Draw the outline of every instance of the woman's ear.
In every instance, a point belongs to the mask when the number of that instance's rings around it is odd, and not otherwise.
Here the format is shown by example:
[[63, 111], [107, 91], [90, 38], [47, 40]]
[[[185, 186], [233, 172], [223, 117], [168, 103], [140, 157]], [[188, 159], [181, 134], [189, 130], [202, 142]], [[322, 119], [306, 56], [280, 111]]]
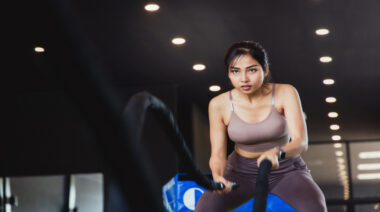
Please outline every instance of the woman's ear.
[[267, 64], [264, 72], [264, 76], [267, 77], [269, 73], [269, 67]]

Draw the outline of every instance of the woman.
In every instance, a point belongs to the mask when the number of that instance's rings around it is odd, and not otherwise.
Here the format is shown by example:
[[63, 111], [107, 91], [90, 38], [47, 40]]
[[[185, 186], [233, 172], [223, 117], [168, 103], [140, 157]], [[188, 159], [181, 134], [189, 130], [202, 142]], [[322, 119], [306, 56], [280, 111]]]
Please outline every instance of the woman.
[[[257, 42], [246, 41], [234, 44], [229, 49], [224, 60], [228, 71], [228, 76], [234, 88], [213, 98], [209, 104], [210, 137], [211, 143], [211, 155], [209, 163], [214, 181], [224, 183], [226, 186], [224, 190], [216, 192], [206, 191], [199, 199], [195, 211], [219, 212], [224, 211], [231, 211], [250, 199], [254, 196], [256, 179], [259, 165], [265, 159], [271, 160], [273, 166], [269, 181], [269, 193], [276, 195], [296, 210], [302, 212], [322, 212], [327, 211], [323, 194], [312, 178], [300, 154], [308, 149], [308, 140], [306, 124], [304, 119], [300, 100], [296, 89], [291, 84], [276, 84], [268, 82], [269, 75], [268, 57], [264, 48]], [[226, 159], [227, 145], [227, 134], [235, 144], [235, 150]], [[236, 182], [240, 185], [236, 190], [232, 190], [231, 182]]]

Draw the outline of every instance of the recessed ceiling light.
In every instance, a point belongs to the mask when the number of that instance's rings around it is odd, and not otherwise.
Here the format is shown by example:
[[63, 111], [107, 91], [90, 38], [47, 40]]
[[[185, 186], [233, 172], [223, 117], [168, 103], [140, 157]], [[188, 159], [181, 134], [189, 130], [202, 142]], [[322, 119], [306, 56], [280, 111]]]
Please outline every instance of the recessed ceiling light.
[[320, 62], [324, 63], [328, 63], [332, 61], [332, 57], [328, 56], [324, 56], [320, 57]]
[[340, 128], [341, 127], [337, 124], [332, 124], [331, 126], [330, 124], [330, 129], [333, 130], [339, 130]]
[[329, 34], [329, 30], [325, 28], [319, 28], [321, 29], [317, 29], [315, 32], [316, 34], [321, 36]]
[[221, 90], [221, 87], [217, 85], [213, 85], [209, 87], [209, 90], [213, 92], [216, 92]]
[[380, 173], [366, 173], [364, 174], [358, 174], [357, 177], [359, 180], [369, 180], [380, 179]]
[[339, 176], [347, 176], [347, 172], [344, 170], [339, 170]]
[[340, 143], [334, 143], [334, 148], [341, 148], [342, 146], [342, 144]]
[[358, 164], [357, 168], [359, 169], [357, 170], [380, 170], [380, 163], [367, 163], [365, 164]]
[[45, 49], [42, 47], [38, 47], [40, 46], [34, 48], [34, 50], [35, 52], [40, 53], [45, 52]]
[[347, 167], [343, 164], [339, 164], [337, 165], [339, 170], [343, 170]]
[[362, 159], [371, 159], [380, 158], [380, 151], [372, 151], [368, 152], [360, 152], [359, 154], [359, 158]]
[[328, 97], [324, 100], [328, 103], [335, 103], [336, 102], [336, 98], [334, 97]]
[[172, 43], [175, 45], [182, 45], [186, 43], [186, 39], [182, 37], [176, 37], [172, 39]]
[[193, 67], [194, 70], [197, 71], [201, 71], [205, 70], [206, 66], [203, 64], [194, 64]]
[[339, 157], [342, 156], [343, 156], [343, 151], [335, 151], [335, 155]]
[[330, 138], [332, 138], [332, 140], [336, 141], [341, 140], [341, 136], [339, 135], [334, 135]]
[[346, 161], [342, 158], [337, 158], [337, 163], [340, 163], [341, 164], [345, 162]]
[[325, 85], [331, 85], [335, 83], [334, 79], [324, 79], [323, 82]]
[[338, 117], [338, 113], [336, 112], [329, 112], [328, 115], [328, 117], [333, 118], [334, 118]]
[[144, 8], [146, 8], [144, 9], [150, 12], [154, 12], [159, 10], [160, 6], [158, 4], [154, 3], [148, 3], [150, 4], [146, 4]]

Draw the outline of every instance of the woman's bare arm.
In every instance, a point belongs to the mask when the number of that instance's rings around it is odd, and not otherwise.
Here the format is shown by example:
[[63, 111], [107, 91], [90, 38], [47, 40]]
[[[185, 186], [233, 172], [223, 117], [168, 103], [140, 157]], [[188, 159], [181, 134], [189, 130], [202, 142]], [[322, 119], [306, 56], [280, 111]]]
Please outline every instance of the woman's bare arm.
[[286, 156], [291, 157], [302, 153], [307, 150], [308, 146], [308, 139], [306, 123], [304, 118], [303, 113], [302, 107], [298, 92], [297, 92], [296, 88], [291, 85], [285, 85], [283, 90], [284, 94], [284, 114], [286, 118], [289, 131], [291, 139], [290, 143], [281, 147], [283, 149], [286, 151]]
[[[291, 139], [291, 142], [281, 147], [282, 149], [286, 151], [286, 157], [291, 157], [302, 153], [307, 150], [308, 144], [308, 139], [306, 123], [303, 115], [301, 102], [297, 91], [295, 87], [289, 84], [283, 84], [281, 90], [279, 95], [283, 97], [284, 114], [286, 118], [288, 128]], [[263, 159], [267, 159], [271, 160], [274, 169], [278, 167], [278, 163], [279, 149], [270, 149], [262, 154], [258, 159], [258, 166]]]
[[220, 101], [215, 97], [210, 101], [208, 110], [209, 110], [210, 137], [211, 147], [211, 155], [209, 163], [212, 173], [214, 181], [221, 182], [225, 184], [227, 188], [224, 192], [230, 191], [230, 182], [226, 181], [223, 176], [224, 176], [224, 172], [226, 167], [227, 141], [226, 134], [226, 127], [223, 121], [222, 115], [223, 107]]

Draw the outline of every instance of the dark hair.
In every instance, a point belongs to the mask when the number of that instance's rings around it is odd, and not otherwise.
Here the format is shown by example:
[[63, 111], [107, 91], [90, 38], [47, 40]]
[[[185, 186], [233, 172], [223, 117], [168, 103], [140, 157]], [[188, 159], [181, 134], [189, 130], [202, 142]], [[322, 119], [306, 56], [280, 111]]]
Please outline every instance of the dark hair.
[[[266, 67], [269, 66], [269, 60], [267, 52], [263, 47], [262, 45], [257, 42], [251, 41], [244, 41], [233, 44], [231, 47], [230, 46], [226, 54], [224, 61], [225, 65], [228, 71], [231, 61], [238, 57], [242, 55], [249, 55], [256, 60], [257, 60], [262, 67], [263, 71], [265, 71]], [[270, 72], [263, 82], [267, 82], [271, 80]]]

